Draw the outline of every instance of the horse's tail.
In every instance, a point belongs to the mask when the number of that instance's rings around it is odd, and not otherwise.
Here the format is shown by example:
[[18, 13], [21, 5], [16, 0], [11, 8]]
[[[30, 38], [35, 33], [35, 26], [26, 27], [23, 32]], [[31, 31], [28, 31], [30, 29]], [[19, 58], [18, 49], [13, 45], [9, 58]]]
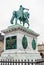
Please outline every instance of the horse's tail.
[[12, 16], [11, 21], [10, 19], [11, 24], [13, 24], [14, 16]]
[[16, 19], [17, 17], [17, 11], [13, 11], [13, 15]]

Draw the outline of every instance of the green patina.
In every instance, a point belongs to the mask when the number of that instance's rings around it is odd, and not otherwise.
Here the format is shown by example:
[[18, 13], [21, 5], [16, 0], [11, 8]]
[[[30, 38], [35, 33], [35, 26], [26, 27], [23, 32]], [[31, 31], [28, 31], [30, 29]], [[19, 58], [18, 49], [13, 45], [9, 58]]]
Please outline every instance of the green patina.
[[23, 23], [23, 27], [26, 22], [28, 25], [28, 29], [29, 27], [29, 19], [28, 21], [29, 17], [29, 13], [24, 11], [25, 10], [29, 11], [28, 10], [30, 9], [24, 8], [21, 4], [20, 7], [18, 11], [13, 11], [13, 13], [12, 17], [10, 21], [11, 24], [13, 24], [14, 17], [15, 19], [15, 23], [16, 25], [18, 20], [20, 21], [20, 25], [22, 21]]
[[35, 51], [36, 47], [36, 42], [34, 38], [33, 38], [32, 43], [32, 47]]
[[10, 37], [7, 37], [6, 40], [6, 49], [16, 49], [17, 48], [16, 37], [14, 35], [14, 38]]
[[22, 39], [22, 45], [24, 49], [26, 49], [28, 45], [27, 38], [26, 39], [25, 34]]

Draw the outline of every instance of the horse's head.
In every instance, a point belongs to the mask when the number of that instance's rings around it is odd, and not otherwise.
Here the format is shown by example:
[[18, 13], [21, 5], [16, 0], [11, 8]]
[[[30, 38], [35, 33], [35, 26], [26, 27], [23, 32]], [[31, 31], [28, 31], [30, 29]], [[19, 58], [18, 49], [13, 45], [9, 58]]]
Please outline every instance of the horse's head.
[[25, 12], [24, 15], [25, 18], [29, 18], [29, 13], [27, 12]]
[[29, 18], [29, 14], [30, 13], [26, 12], [27, 16], [27, 18]]

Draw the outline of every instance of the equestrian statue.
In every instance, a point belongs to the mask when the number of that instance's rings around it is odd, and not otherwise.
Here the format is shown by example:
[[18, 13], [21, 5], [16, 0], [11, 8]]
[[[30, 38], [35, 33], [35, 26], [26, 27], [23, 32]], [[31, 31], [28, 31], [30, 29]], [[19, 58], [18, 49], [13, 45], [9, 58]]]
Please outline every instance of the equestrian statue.
[[[29, 13], [27, 12], [29, 9], [25, 8], [21, 5], [20, 6], [20, 7], [18, 11], [13, 11], [13, 14], [11, 20], [10, 21], [12, 25], [13, 23], [14, 17], [15, 19], [15, 24], [17, 24], [17, 20], [18, 20], [20, 21], [20, 25], [22, 21], [23, 23], [23, 27], [26, 22], [28, 25], [28, 29], [29, 27], [29, 22], [28, 17], [29, 19]], [[27, 10], [26, 12], [24, 10]]]

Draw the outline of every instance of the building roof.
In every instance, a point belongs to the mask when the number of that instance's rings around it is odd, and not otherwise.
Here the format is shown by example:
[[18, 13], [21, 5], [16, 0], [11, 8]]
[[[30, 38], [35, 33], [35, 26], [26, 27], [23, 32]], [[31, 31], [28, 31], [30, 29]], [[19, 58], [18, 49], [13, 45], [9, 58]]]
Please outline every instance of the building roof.
[[7, 28], [7, 29], [1, 31], [4, 33], [8, 33], [19, 29], [24, 31], [32, 35], [39, 36], [39, 34], [30, 29], [18, 24], [16, 25], [12, 25]]
[[4, 35], [1, 35], [1, 32], [0, 35], [0, 41], [3, 41], [4, 39]]

